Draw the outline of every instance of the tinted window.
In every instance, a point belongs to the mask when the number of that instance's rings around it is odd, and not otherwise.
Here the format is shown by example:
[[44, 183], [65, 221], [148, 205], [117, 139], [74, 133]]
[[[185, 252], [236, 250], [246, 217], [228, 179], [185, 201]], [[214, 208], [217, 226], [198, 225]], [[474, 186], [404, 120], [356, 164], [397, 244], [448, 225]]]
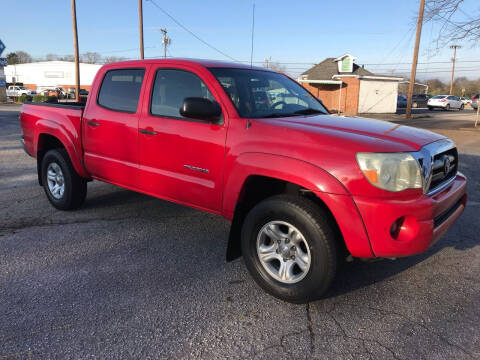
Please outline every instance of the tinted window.
[[98, 104], [109, 109], [118, 111], [136, 113], [139, 97], [144, 75], [144, 69], [120, 69], [118, 70], [110, 70], [105, 75], [98, 96]]
[[443, 99], [447, 96], [442, 95], [439, 95], [432, 97], [432, 99]]
[[248, 118], [276, 117], [291, 116], [299, 116], [320, 113], [327, 114], [327, 111], [321, 102], [308, 93], [302, 86], [283, 75], [275, 72], [249, 69], [221, 68], [210, 68], [210, 70], [222, 86], [241, 117]]
[[151, 114], [161, 116], [177, 118], [184, 118], [179, 112], [185, 98], [192, 97], [199, 97], [208, 99], [214, 101], [214, 98], [204, 82], [197, 76], [191, 72], [171, 69], [162, 69], [157, 71], [155, 79], [151, 102]]
[[450, 100], [455, 100], [455, 97], [453, 96], [448, 96], [447, 99]]

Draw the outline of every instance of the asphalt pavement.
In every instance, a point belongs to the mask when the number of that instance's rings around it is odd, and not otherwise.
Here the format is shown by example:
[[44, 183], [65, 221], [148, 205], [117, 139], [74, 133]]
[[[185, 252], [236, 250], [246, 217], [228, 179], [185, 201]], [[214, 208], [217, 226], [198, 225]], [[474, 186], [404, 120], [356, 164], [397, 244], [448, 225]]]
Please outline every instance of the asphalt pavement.
[[[0, 106], [0, 359], [213, 359], [313, 359], [480, 359], [480, 131], [469, 127], [439, 125], [432, 129], [452, 137], [460, 148], [460, 169], [469, 177], [469, 204], [459, 220], [440, 241], [424, 254], [397, 260], [382, 260], [371, 263], [356, 261], [343, 266], [331, 290], [324, 299], [305, 305], [295, 305], [283, 302], [266, 294], [250, 278], [241, 260], [226, 264], [225, 255], [229, 223], [221, 218], [99, 182], [89, 183], [86, 203], [80, 210], [69, 212], [56, 211], [48, 202], [42, 188], [37, 185], [36, 161], [24, 153], [19, 141], [18, 106]], [[450, 112], [448, 119], [430, 118], [437, 123], [451, 122], [459, 113]], [[413, 125], [428, 127], [418, 118]]]

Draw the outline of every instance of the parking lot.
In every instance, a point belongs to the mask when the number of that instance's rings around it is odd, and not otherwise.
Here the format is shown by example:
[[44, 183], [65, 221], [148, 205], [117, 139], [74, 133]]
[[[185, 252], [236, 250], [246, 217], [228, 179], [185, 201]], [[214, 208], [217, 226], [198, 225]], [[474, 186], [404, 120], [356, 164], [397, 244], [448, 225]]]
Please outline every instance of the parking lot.
[[344, 265], [326, 298], [306, 305], [293, 305], [273, 298], [260, 289], [249, 276], [241, 260], [226, 264], [225, 255], [229, 223], [221, 218], [99, 182], [89, 183], [87, 201], [79, 211], [59, 212], [50, 205], [37, 181], [36, 161], [25, 154], [19, 142], [18, 105], [0, 106], [0, 359], [80, 359], [93, 358], [126, 359], [192, 358], [301, 359], [480, 359], [480, 128], [473, 128], [474, 115], [472, 110], [443, 112], [415, 109], [414, 120], [406, 121], [399, 115], [385, 116], [393, 121], [429, 129], [451, 137], [457, 144], [460, 155], [460, 169], [469, 179], [469, 202], [465, 212], [445, 236], [424, 254], [397, 260], [382, 260], [371, 263], [356, 261]]

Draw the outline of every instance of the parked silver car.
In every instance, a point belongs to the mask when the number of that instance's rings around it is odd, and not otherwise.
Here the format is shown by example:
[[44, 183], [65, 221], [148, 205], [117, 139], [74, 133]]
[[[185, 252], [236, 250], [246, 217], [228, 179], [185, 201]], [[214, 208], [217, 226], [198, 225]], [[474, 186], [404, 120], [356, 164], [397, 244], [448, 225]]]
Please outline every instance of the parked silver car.
[[452, 109], [464, 110], [464, 105], [460, 98], [456, 96], [452, 95], [436, 95], [428, 100], [427, 105], [429, 110], [434, 110], [435, 108], [439, 108], [448, 111]]

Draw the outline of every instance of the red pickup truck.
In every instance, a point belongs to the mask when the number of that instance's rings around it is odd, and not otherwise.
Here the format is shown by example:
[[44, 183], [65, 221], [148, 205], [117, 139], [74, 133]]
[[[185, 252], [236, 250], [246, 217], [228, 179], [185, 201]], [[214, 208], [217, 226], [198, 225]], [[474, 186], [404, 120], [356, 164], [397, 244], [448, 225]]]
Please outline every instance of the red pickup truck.
[[400, 257], [424, 252], [449, 228], [466, 206], [466, 178], [458, 170], [458, 153], [452, 141], [435, 133], [382, 121], [330, 115], [322, 103], [289, 77], [271, 70], [221, 62], [174, 59], [129, 61], [106, 65], [99, 70], [85, 104], [24, 104], [20, 118], [26, 152], [37, 159], [38, 179], [52, 205], [61, 210], [77, 209], [85, 199], [88, 182], [94, 179], [220, 215], [232, 221], [226, 260], [242, 256], [253, 278], [270, 294], [291, 302], [305, 302], [323, 295], [333, 280], [340, 259], [350, 256], [361, 258]]

